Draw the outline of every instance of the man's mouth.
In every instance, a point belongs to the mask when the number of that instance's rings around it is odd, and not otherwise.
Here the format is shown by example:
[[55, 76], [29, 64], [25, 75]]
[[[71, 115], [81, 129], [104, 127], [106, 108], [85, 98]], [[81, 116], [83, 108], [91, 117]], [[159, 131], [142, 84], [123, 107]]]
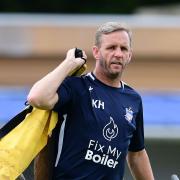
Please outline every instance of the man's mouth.
[[116, 62], [111, 62], [112, 65], [118, 65], [122, 66], [124, 65], [120, 62], [118, 61]]

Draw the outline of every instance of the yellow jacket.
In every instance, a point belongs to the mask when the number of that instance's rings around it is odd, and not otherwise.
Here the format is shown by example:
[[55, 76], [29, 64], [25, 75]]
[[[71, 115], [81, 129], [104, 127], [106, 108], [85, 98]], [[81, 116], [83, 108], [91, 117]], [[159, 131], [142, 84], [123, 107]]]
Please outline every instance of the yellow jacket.
[[44, 110], [33, 108], [32, 112], [28, 114], [27, 115], [25, 119], [16, 127], [0, 140], [0, 180], [14, 180], [28, 167], [31, 162], [36, 156], [45, 146], [47, 144], [48, 136], [50, 136], [52, 131], [55, 127], [58, 120], [58, 116], [56, 112]]
[[[14, 180], [29, 166], [32, 161], [45, 146], [46, 146], [48, 139], [56, 125], [58, 120], [58, 115], [55, 111], [42, 110], [35, 108], [33, 108], [32, 112], [28, 113], [23, 121], [0, 140], [0, 180]], [[77, 76], [83, 73], [87, 67], [85, 63], [81, 68], [72, 72], [71, 76]]]

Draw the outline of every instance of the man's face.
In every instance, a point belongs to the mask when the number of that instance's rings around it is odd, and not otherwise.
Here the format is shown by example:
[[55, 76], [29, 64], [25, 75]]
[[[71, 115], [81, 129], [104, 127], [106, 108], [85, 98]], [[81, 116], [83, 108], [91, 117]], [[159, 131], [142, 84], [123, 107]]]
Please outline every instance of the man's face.
[[101, 45], [98, 47], [94, 47], [93, 50], [94, 56], [96, 59], [96, 67], [103, 71], [103, 73], [109, 77], [114, 78], [120, 77], [122, 73], [127, 64], [130, 62], [132, 53], [130, 45], [130, 40], [128, 35], [127, 32], [123, 31], [116, 31], [111, 33], [102, 35], [101, 40]]

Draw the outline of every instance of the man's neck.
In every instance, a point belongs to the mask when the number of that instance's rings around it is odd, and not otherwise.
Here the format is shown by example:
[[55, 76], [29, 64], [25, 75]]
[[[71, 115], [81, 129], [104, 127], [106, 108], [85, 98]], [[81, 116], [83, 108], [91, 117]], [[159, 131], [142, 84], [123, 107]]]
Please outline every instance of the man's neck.
[[94, 69], [93, 73], [99, 81], [100, 81], [105, 84], [109, 86], [118, 88], [121, 87], [121, 78], [119, 77], [114, 79], [109, 77], [103, 73], [100, 73], [95, 70]]

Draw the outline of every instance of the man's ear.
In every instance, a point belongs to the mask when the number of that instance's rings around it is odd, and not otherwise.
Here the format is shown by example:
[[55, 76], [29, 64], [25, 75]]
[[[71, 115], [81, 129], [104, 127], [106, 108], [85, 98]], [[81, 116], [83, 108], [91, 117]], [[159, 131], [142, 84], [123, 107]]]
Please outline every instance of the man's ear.
[[129, 53], [128, 61], [128, 65], [131, 61], [132, 57], [133, 52], [132, 54], [132, 48]]
[[92, 49], [93, 55], [96, 60], [100, 59], [99, 58], [99, 48], [97, 46], [93, 46]]

